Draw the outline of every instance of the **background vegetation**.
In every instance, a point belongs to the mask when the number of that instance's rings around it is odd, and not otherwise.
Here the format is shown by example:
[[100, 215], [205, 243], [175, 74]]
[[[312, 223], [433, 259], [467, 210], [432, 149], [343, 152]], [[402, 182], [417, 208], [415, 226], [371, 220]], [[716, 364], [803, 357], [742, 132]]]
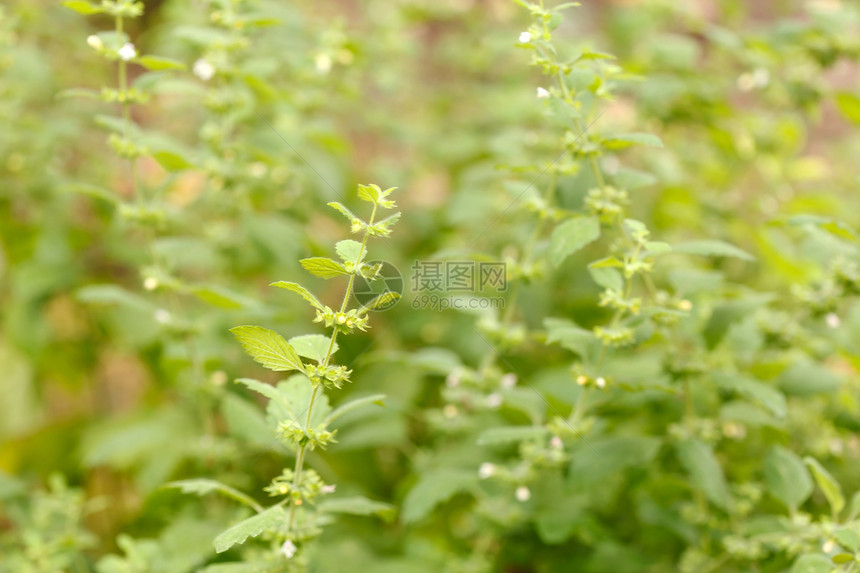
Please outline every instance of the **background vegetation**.
[[[579, 7], [506, 0], [445, 0], [280, 2], [264, 0], [11, 2], [0, 6], [0, 572], [139, 573], [278, 571], [469, 572], [646, 571], [856, 571], [860, 548], [860, 305], [859, 235], [860, 9], [852, 2], [833, 0], [742, 2], [733, 0], [585, 2]], [[371, 207], [354, 190], [371, 182], [390, 189], [402, 217], [387, 239], [370, 238], [370, 258], [392, 262], [405, 276], [404, 298], [391, 310], [370, 313], [370, 330], [338, 338], [337, 361], [352, 370], [351, 383], [323, 390], [333, 407], [368, 398], [330, 424], [337, 442], [307, 451], [304, 482], [286, 475], [311, 424], [289, 439], [282, 423], [306, 413], [308, 379], [267, 371], [244, 355], [230, 328], [258, 324], [285, 337], [331, 334], [302, 297], [266, 286], [278, 280], [301, 283], [337, 310], [348, 279], [312, 277], [300, 259], [334, 256], [356, 222], [325, 205], [335, 201], [365, 220]], [[409, 289], [415, 261], [506, 261], [509, 280], [504, 310], [464, 311], [419, 308], [422, 294]], [[299, 512], [298, 521], [261, 510], [274, 502]]]

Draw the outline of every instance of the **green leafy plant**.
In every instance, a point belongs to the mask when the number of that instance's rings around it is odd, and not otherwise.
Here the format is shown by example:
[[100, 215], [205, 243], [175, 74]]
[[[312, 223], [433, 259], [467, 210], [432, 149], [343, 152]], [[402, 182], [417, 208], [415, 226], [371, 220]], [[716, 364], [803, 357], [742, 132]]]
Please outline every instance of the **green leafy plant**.
[[311, 334], [294, 337], [288, 341], [272, 330], [257, 326], [240, 326], [230, 329], [247, 354], [264, 367], [275, 372], [296, 371], [295, 375], [273, 386], [255, 380], [243, 378], [237, 381], [269, 399], [268, 415], [276, 424], [276, 434], [279, 441], [296, 455], [294, 467], [283, 471], [266, 489], [270, 496], [284, 498], [279, 502], [265, 509], [249, 497], [228, 486], [209, 480], [189, 480], [172, 484], [184, 491], [201, 494], [219, 492], [246, 505], [257, 513], [220, 534], [214, 541], [215, 552], [224, 552], [250, 538], [261, 537], [272, 542], [270, 554], [248, 558], [259, 565], [288, 559], [290, 570], [303, 570], [307, 565], [306, 546], [321, 533], [322, 526], [329, 522], [332, 514], [347, 513], [392, 517], [393, 506], [358, 496], [318, 499], [335, 492], [335, 485], [325, 483], [316, 471], [305, 467], [307, 452], [324, 448], [335, 441], [336, 430], [330, 425], [343, 414], [366, 405], [381, 403], [382, 395], [366, 396], [331, 409], [325, 390], [339, 389], [350, 380], [352, 372], [347, 366], [332, 363], [338, 348], [337, 338], [368, 329], [370, 311], [399, 299], [400, 293], [385, 292], [356, 308], [349, 308], [353, 297], [356, 276], [372, 281], [378, 278], [379, 266], [367, 263], [368, 241], [371, 237], [387, 237], [400, 214], [377, 219], [377, 211], [396, 207], [394, 201], [388, 198], [394, 189], [381, 190], [377, 185], [359, 185], [357, 197], [373, 205], [369, 220], [362, 220], [339, 202], [328, 204], [347, 218], [353, 233], [361, 233], [361, 242], [349, 239], [338, 242], [334, 247], [341, 261], [323, 257], [301, 259], [302, 266], [313, 275], [325, 279], [349, 276], [341, 303], [335, 310], [324, 304], [306, 288], [295, 282], [279, 281], [270, 285], [297, 293], [315, 310], [315, 320], [331, 330], [331, 335]]

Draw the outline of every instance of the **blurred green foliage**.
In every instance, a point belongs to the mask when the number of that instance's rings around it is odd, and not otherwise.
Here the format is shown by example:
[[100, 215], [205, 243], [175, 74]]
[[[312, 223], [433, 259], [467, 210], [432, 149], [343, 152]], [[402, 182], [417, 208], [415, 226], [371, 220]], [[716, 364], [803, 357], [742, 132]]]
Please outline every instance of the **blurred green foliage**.
[[[0, 572], [155, 573], [274, 571], [472, 572], [643, 571], [807, 572], [852, 571], [860, 558], [860, 306], [860, 195], [856, 156], [860, 148], [860, 9], [850, 1], [627, 0], [570, 6], [509, 0], [319, 1], [211, 0], [9, 2], [0, 12]], [[266, 286], [275, 281], [301, 282], [327, 306], [341, 305], [346, 277], [311, 278], [299, 260], [331, 255], [330, 245], [345, 238], [343, 217], [325, 203], [365, 216], [354, 188], [367, 181], [395, 187], [403, 218], [390, 239], [373, 243], [373, 258], [392, 262], [405, 275], [404, 301], [371, 317], [369, 330], [338, 339], [338, 362], [353, 370], [352, 383], [325, 390], [332, 407], [385, 394], [384, 406], [351, 410], [330, 423], [336, 442], [306, 454], [304, 487], [336, 484], [336, 493], [319, 501], [319, 538], [290, 548], [285, 517], [261, 511], [278, 485], [292, 484], [293, 448], [278, 439], [279, 410], [233, 380], [255, 378], [273, 396], [282, 375], [252, 365], [229, 330], [254, 323], [290, 338], [328, 332], [311, 321], [306, 300]], [[416, 261], [506, 261], [509, 283], [504, 309], [458, 311], [424, 308], [409, 279]]]

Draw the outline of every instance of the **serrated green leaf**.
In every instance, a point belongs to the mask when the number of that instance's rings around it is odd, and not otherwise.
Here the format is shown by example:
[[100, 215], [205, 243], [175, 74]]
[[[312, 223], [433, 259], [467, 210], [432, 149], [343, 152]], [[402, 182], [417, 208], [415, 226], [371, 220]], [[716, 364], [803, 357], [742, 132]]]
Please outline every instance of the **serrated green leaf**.
[[845, 499], [842, 493], [841, 487], [834, 477], [813, 457], [808, 456], [804, 458], [804, 462], [811, 471], [818, 486], [823, 492], [831, 507], [833, 514], [836, 515], [841, 512], [845, 505]]
[[510, 426], [506, 427], [491, 428], [486, 430], [481, 433], [477, 440], [478, 445], [494, 445], [516, 443], [532, 439], [544, 437], [549, 431], [543, 426]]
[[565, 221], [558, 225], [552, 233], [549, 250], [550, 259], [553, 265], [557, 267], [569, 256], [600, 237], [600, 225], [597, 217], [576, 217]]
[[246, 353], [259, 363], [271, 370], [276, 371], [303, 370], [303, 365], [295, 350], [288, 344], [286, 340], [274, 331], [262, 327], [245, 325], [232, 328], [230, 330], [241, 344]]
[[315, 428], [320, 426], [331, 411], [327, 395], [319, 392], [316, 397], [309, 422], [307, 417], [310, 405], [311, 398], [314, 394], [313, 385], [306, 375], [296, 374], [291, 376], [286, 380], [278, 383], [275, 388], [278, 394], [278, 399], [269, 402], [267, 410], [271, 420], [279, 422], [287, 419], [297, 423], [303, 428], [308, 426]]
[[300, 295], [305, 300], [311, 304], [316, 309], [322, 311], [325, 309], [324, 305], [309, 291], [304, 287], [296, 283], [284, 281], [278, 281], [268, 285], [292, 291]]
[[677, 444], [677, 451], [679, 460], [690, 476], [695, 487], [701, 490], [710, 501], [722, 509], [728, 510], [731, 499], [723, 471], [715, 455], [711, 446], [698, 439], [686, 439]]
[[181, 70], [186, 68], [185, 64], [179, 61], [164, 57], [147, 55], [148, 56], [142, 56], [134, 59], [134, 62], [152, 71], [158, 71], [175, 69], [179, 69]]
[[389, 504], [377, 501], [371, 500], [362, 496], [343, 497], [342, 498], [326, 499], [317, 504], [318, 510], [324, 513], [342, 513], [354, 515], [375, 515], [387, 521], [392, 520], [396, 513], [396, 508]]
[[363, 200], [368, 202], [377, 203], [382, 196], [380, 188], [376, 185], [361, 185], [361, 183], [358, 187], [358, 197]]
[[244, 504], [258, 512], [263, 511], [263, 508], [254, 500], [242, 492], [232, 487], [212, 479], [199, 478], [197, 479], [191, 479], [175, 481], [165, 484], [164, 488], [174, 488], [179, 489], [184, 493], [192, 493], [201, 496], [216, 492]]
[[350, 274], [343, 265], [331, 259], [324, 257], [313, 257], [300, 260], [300, 263], [307, 271], [316, 276], [326, 279], [332, 278], [337, 276]]
[[394, 302], [401, 298], [400, 293], [389, 291], [381, 294], [373, 299], [369, 302], [358, 309], [358, 315], [362, 315], [368, 312], [376, 309], [382, 307], [390, 308]]
[[346, 219], [351, 223], [355, 221], [362, 221], [354, 213], [341, 203], [337, 202], [329, 202], [327, 205], [332, 208], [343, 214]]
[[777, 445], [772, 448], [765, 461], [764, 470], [765, 480], [769, 488], [768, 492], [794, 512], [812, 493], [814, 486], [809, 472], [801, 459], [791, 451]]
[[278, 443], [274, 438], [273, 427], [268, 423], [264, 414], [255, 404], [231, 393], [227, 393], [222, 399], [221, 412], [227, 427], [227, 431], [230, 436], [258, 447], [266, 449], [275, 449]]
[[470, 490], [477, 482], [478, 476], [476, 471], [470, 471], [448, 468], [432, 470], [422, 475], [417, 482], [409, 491], [404, 499], [401, 515], [404, 523], [409, 524], [420, 520], [425, 517], [438, 505], [448, 500], [458, 493]]
[[756, 261], [755, 257], [749, 253], [731, 244], [718, 240], [705, 239], [701, 240], [685, 242], [673, 245], [673, 251], [680, 253], [709, 256], [734, 257], [749, 261]]
[[295, 350], [298, 355], [307, 358], [315, 360], [319, 363], [322, 363], [326, 356], [331, 345], [333, 355], [339, 348], [335, 341], [333, 345], [330, 337], [318, 334], [311, 334], [292, 337], [288, 342]]
[[286, 517], [284, 510], [279, 506], [274, 506], [237, 524], [228, 529], [216, 537], [214, 541], [214, 546], [216, 553], [222, 553], [228, 550], [235, 545], [243, 543], [250, 537], [255, 537], [268, 530], [276, 529], [283, 524]]
[[375, 394], [372, 395], [352, 400], [335, 408], [327, 417], [324, 422], [326, 426], [341, 416], [364, 406], [373, 404], [385, 407], [383, 401], [386, 395], [382, 394]]
[[337, 253], [345, 263], [352, 263], [356, 265], [363, 261], [367, 255], [367, 251], [362, 246], [360, 242], [352, 240], [345, 240], [337, 242], [335, 248]]

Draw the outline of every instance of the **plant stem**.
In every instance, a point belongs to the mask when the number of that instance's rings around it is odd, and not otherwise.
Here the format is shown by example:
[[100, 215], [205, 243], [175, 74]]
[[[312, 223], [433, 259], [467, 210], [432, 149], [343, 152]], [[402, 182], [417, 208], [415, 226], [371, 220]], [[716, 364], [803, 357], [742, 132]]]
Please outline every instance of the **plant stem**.
[[[369, 233], [366, 228], [356, 262], [349, 279], [340, 309], [340, 313], [344, 313], [351, 297], [356, 274], [360, 271], [360, 263], [363, 259], [369, 237]], [[300, 486], [307, 446], [303, 444], [299, 446], [295, 462], [293, 479], [291, 491], [296, 492]], [[336, 323], [331, 336], [327, 352], [321, 364], [322, 368], [328, 366], [334, 351], [334, 347], [339, 331]], [[313, 389], [307, 412], [305, 428], [310, 428], [314, 406], [321, 384], [317, 384]], [[293, 531], [295, 524], [295, 509], [297, 505], [301, 504], [301, 500], [290, 504], [288, 530]], [[368, 226], [373, 225], [378, 205], [374, 204]]]

